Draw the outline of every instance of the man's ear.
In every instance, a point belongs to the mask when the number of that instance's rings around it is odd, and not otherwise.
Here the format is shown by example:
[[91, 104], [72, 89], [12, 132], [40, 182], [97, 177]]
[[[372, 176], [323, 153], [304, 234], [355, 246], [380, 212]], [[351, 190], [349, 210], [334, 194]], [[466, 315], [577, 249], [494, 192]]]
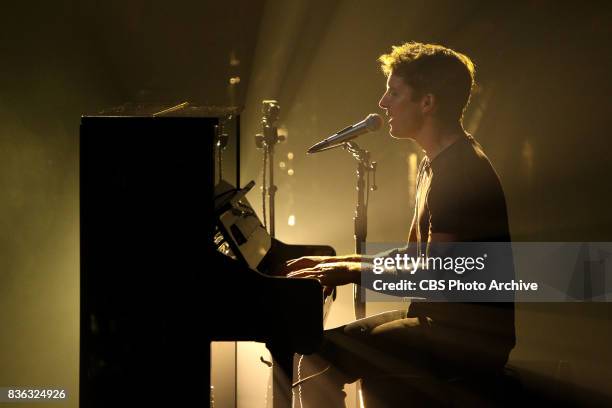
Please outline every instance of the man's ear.
[[422, 113], [426, 114], [427, 113], [433, 113], [437, 107], [437, 100], [435, 95], [431, 93], [428, 93], [424, 94], [421, 100], [421, 105]]

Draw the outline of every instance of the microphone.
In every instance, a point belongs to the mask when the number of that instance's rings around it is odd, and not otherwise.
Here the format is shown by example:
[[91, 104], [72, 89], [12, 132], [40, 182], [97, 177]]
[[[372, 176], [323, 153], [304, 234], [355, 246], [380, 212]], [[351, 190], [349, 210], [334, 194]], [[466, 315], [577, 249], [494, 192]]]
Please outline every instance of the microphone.
[[310, 154], [333, 148], [351, 140], [365, 133], [378, 130], [382, 125], [383, 121], [380, 115], [376, 114], [369, 114], [365, 119], [338, 132], [310, 147], [307, 153]]

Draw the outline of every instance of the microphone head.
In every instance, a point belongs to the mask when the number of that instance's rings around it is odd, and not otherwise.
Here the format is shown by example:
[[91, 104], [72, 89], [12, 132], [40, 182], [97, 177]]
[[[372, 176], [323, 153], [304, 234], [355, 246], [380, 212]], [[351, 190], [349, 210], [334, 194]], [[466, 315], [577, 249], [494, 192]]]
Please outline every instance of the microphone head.
[[375, 131], [381, 128], [383, 121], [382, 117], [378, 114], [372, 113], [367, 116], [365, 121], [368, 131]]
[[365, 119], [354, 125], [348, 127], [312, 146], [306, 153], [310, 154], [341, 146], [344, 143], [349, 141], [362, 134], [380, 129], [383, 123], [383, 120], [379, 114], [369, 114]]

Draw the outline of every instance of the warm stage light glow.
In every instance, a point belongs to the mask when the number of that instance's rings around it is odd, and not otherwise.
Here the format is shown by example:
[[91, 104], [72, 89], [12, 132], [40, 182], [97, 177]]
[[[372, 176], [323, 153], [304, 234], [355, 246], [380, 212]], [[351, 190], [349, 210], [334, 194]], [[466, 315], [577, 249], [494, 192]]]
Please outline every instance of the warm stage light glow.
[[230, 57], [229, 62], [230, 66], [235, 67], [240, 65], [240, 60], [237, 58], [235, 50], [230, 53]]
[[232, 85], [236, 85], [236, 84], [240, 83], [240, 77], [236, 76], [237, 77], [233, 77], [229, 79], [229, 84]]
[[288, 137], [288, 129], [284, 126], [282, 126], [277, 129], [279, 137], [284, 137], [285, 139], [285, 141]]
[[291, 226], [295, 226], [295, 215], [290, 215], [288, 218], [288, 225]]
[[288, 169], [287, 173], [290, 177], [291, 176], [294, 174], [294, 170], [292, 169]]
[[523, 161], [527, 179], [527, 182], [530, 183], [532, 179], [533, 170], [534, 162], [534, 150], [532, 145], [529, 140], [525, 140], [521, 150], [521, 154]]
[[294, 158], [294, 154], [291, 152], [290, 151], [287, 155], [288, 160], [292, 160]]
[[279, 162], [279, 166], [282, 170], [283, 169], [286, 167], [286, 163], [284, 161], [280, 161], [282, 162]]

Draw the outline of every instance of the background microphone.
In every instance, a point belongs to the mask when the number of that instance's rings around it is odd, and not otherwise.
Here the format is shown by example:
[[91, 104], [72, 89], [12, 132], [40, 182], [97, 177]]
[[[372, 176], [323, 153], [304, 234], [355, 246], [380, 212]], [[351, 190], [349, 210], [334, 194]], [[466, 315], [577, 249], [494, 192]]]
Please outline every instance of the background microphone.
[[383, 121], [380, 115], [376, 114], [369, 114], [365, 119], [338, 132], [310, 147], [307, 153], [310, 154], [337, 147], [344, 143], [349, 141], [365, 133], [378, 130], [382, 125]]

